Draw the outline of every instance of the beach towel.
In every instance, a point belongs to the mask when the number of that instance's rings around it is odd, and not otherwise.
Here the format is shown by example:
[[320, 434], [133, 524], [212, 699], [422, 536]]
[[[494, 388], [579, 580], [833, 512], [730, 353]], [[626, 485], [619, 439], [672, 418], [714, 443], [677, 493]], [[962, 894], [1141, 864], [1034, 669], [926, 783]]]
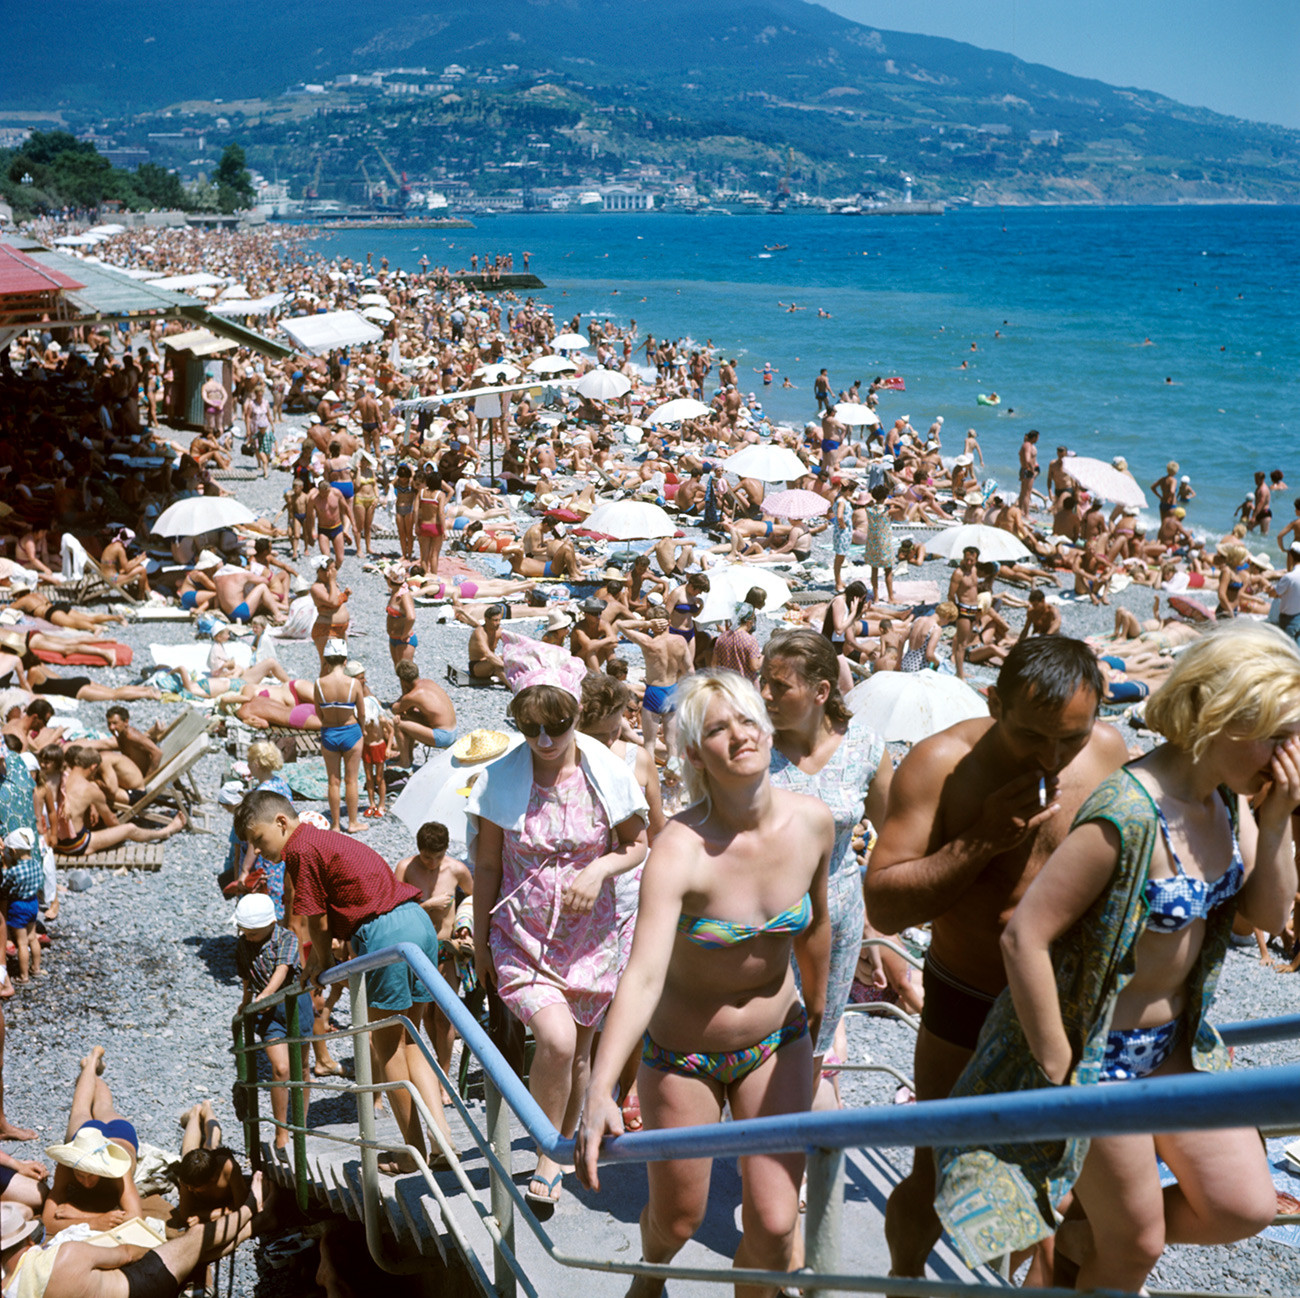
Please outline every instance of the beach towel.
[[[44, 663], [56, 665], [104, 665], [101, 657], [78, 650], [56, 653], [43, 649], [38, 649], [33, 651], [37, 658]], [[114, 648], [117, 666], [130, 666], [133, 660], [133, 652], [129, 646], [113, 641], [97, 641], [95, 646], [103, 648]]]

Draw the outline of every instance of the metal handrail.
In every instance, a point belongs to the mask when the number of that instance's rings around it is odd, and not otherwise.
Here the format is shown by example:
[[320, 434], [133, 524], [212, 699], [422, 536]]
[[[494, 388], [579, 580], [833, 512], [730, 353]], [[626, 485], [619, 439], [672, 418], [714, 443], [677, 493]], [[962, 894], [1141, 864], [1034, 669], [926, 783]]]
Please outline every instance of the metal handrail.
[[[844, 1150], [850, 1148], [1027, 1143], [1073, 1136], [1103, 1136], [1165, 1130], [1211, 1129], [1238, 1124], [1243, 1111], [1257, 1124], [1276, 1127], [1300, 1125], [1300, 1064], [1236, 1072], [1151, 1079], [1139, 1087], [1058, 1087], [1029, 1092], [929, 1101], [903, 1106], [795, 1114], [635, 1133], [605, 1139], [600, 1155], [601, 1162], [644, 1162], [678, 1158], [735, 1157], [753, 1153], [805, 1152], [809, 1158], [807, 1270], [799, 1274], [804, 1293], [894, 1288], [900, 1293], [949, 1293], [952, 1286], [837, 1275]], [[498, 1261], [496, 1292], [513, 1294], [518, 1265], [512, 1246], [512, 1214], [520, 1195], [510, 1180], [508, 1111], [512, 1111], [541, 1151], [558, 1162], [573, 1161], [573, 1140], [562, 1137], [480, 1025], [420, 948], [403, 943], [334, 966], [320, 977], [322, 984], [351, 979], [354, 1018], [366, 1002], [363, 974], [403, 960], [421, 981], [483, 1069], [489, 1100], [490, 1139], [470, 1130], [491, 1166], [493, 1214], [502, 1230], [492, 1240]], [[559, 1252], [529, 1211], [522, 1218], [554, 1260], [565, 1265], [643, 1275], [773, 1283], [773, 1273], [723, 1272], [576, 1257]], [[367, 1236], [381, 1266], [387, 1262], [379, 1229], [376, 1149], [371, 1105], [359, 1105]], [[1219, 1031], [1228, 1045], [1246, 1045], [1300, 1036], [1300, 1014], [1279, 1019], [1225, 1024]], [[249, 1043], [240, 1039], [251, 1018], [304, 989], [291, 986], [249, 1006], [235, 1021], [240, 1081], [254, 1089], [247, 1076]], [[292, 1115], [296, 1166], [306, 1162], [298, 1147], [306, 1131], [299, 1086], [293, 1087], [299, 1102]], [[368, 1049], [356, 1052], [358, 1089], [374, 1090]], [[432, 1054], [416, 1032], [412, 1034], [428, 1058]], [[374, 1029], [365, 1023], [353, 1035]], [[289, 1037], [298, 1036], [291, 1017]]]

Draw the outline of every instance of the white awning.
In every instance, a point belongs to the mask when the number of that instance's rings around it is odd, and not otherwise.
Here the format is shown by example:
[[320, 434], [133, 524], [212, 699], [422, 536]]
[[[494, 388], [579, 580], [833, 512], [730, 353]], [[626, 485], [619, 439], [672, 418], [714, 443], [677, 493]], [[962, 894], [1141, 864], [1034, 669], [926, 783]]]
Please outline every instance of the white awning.
[[384, 335], [381, 329], [354, 311], [337, 312], [296, 317], [280, 322], [280, 327], [301, 350], [314, 355], [322, 355], [336, 349], [380, 341]]
[[281, 305], [289, 295], [285, 291], [258, 298], [245, 298], [225, 299], [213, 305], [210, 309], [215, 315], [242, 317], [249, 315], [266, 315]]
[[150, 281], [152, 287], [168, 290], [182, 291], [202, 286], [218, 286], [227, 282], [225, 278], [204, 272], [166, 277]]
[[215, 354], [236, 348], [238, 344], [230, 339], [219, 338], [206, 330], [200, 329], [164, 336], [161, 340], [163, 346], [176, 350], [189, 352], [198, 356]]

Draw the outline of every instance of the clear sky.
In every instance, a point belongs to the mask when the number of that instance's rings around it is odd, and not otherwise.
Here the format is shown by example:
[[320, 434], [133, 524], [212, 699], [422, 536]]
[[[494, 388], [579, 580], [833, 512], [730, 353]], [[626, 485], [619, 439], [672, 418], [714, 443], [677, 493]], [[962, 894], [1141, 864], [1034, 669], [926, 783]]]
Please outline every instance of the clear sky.
[[853, 20], [884, 29], [947, 37], [1115, 85], [1156, 91], [1184, 103], [1236, 116], [1300, 129], [1300, 0], [1084, 0], [1070, 4], [1057, 0], [817, 0], [826, 7]]

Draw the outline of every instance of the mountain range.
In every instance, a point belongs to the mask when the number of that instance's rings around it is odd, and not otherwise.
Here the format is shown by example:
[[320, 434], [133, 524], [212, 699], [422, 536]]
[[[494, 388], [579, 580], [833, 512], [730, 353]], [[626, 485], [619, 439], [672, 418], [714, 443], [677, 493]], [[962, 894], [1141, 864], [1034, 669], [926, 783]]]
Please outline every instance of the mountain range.
[[57, 111], [73, 126], [114, 129], [170, 114], [203, 125], [220, 117], [257, 166], [271, 156], [289, 175], [308, 175], [322, 142], [282, 100], [289, 86], [326, 86], [316, 114], [360, 109], [385, 137], [394, 100], [336, 86], [336, 79], [380, 69], [425, 69], [436, 78], [452, 63], [465, 69], [451, 104], [425, 97], [403, 129], [402, 166], [414, 169], [439, 153], [420, 145], [422, 122], [440, 140], [454, 118], [478, 132], [523, 120], [605, 153], [611, 169], [630, 158], [771, 177], [790, 167], [795, 183], [849, 187], [913, 176], [919, 196], [965, 195], [996, 201], [1296, 200], [1300, 195], [1300, 132], [1191, 108], [1149, 91], [1111, 86], [955, 41], [864, 27], [805, 0], [460, 0], [455, 6], [420, 0], [364, 0], [344, 6], [313, 0], [213, 0], [196, 10], [167, 10], [145, 0], [120, 0], [112, 6], [76, 0], [63, 6], [57, 41], [50, 38], [50, 12], [20, 6], [7, 19], [12, 49], [38, 49], [38, 57], [11, 60], [0, 88], [0, 108], [11, 122], [27, 110]]

